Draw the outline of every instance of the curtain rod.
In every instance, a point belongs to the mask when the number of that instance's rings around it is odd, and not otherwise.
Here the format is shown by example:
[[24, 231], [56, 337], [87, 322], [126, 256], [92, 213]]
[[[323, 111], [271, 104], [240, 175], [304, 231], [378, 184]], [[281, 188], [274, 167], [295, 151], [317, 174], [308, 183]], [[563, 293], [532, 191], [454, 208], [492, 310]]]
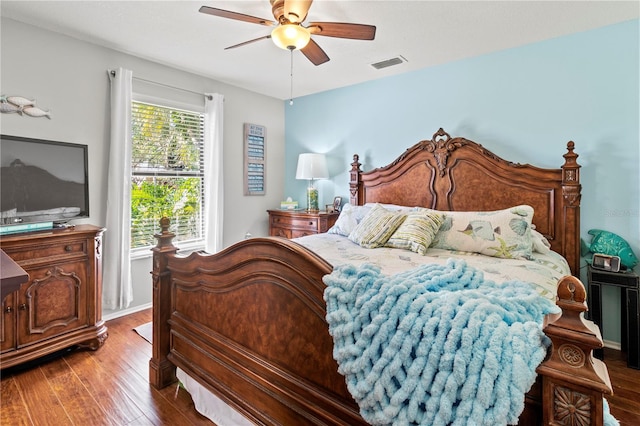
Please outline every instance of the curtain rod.
[[[212, 100], [214, 98], [210, 95], [208, 95], [188, 89], [186, 89], [154, 81], [133, 76], [132, 79], [148, 83], [165, 87], [186, 92], [192, 93], [197, 95], [201, 95], [205, 96], [208, 100]], [[116, 76], [116, 71], [114, 70], [109, 70], [110, 76]]]

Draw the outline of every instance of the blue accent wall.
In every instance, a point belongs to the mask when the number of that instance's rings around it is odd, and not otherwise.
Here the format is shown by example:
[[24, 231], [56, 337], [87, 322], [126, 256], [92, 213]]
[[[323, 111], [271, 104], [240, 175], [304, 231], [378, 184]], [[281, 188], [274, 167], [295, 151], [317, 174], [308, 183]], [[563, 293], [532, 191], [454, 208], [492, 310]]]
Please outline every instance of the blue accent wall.
[[[574, 140], [581, 165], [582, 199], [581, 219], [583, 238], [590, 242], [587, 230], [597, 228], [617, 233], [630, 242], [636, 254], [640, 256], [640, 94], [639, 20], [633, 20], [614, 25], [463, 60], [295, 99], [293, 106], [285, 104], [285, 196], [290, 196], [304, 204], [306, 183], [294, 180], [297, 157], [302, 151], [327, 153], [331, 180], [317, 182], [321, 205], [330, 203], [337, 194], [348, 200], [348, 170], [354, 153], [358, 153], [364, 170], [387, 164], [416, 142], [430, 138], [441, 127], [452, 136], [462, 136], [482, 144], [497, 155], [510, 160], [545, 167], [560, 167], [568, 140]], [[605, 340], [620, 341], [618, 293], [613, 289], [604, 293]]]

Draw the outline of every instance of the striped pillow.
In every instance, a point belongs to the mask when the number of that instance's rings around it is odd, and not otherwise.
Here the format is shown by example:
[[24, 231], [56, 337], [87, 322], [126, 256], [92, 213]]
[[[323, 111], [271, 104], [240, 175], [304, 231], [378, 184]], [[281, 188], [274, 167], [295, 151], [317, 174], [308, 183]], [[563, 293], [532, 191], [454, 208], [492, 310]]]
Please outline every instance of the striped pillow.
[[444, 220], [443, 215], [435, 212], [417, 211], [408, 213], [404, 221], [388, 240], [385, 246], [395, 248], [410, 250], [424, 256]]
[[365, 248], [371, 248], [382, 247], [406, 218], [406, 213], [397, 211], [393, 212], [386, 209], [380, 205], [376, 203], [361, 221], [348, 236], [350, 240]]

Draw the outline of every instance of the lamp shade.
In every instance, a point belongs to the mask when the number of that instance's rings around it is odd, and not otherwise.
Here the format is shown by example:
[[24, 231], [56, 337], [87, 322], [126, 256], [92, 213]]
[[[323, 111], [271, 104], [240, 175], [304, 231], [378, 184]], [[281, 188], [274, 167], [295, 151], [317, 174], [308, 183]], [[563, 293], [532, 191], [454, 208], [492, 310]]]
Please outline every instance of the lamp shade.
[[309, 153], [304, 153], [299, 155], [296, 174], [296, 179], [304, 179], [308, 180], [321, 179], [327, 179], [329, 176], [325, 154]]

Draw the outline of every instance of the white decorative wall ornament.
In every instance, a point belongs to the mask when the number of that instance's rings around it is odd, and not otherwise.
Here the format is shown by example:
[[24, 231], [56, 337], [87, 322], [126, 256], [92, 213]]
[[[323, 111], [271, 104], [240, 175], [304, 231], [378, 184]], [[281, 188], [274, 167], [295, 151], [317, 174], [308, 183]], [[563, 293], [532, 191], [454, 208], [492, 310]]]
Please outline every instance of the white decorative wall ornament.
[[0, 98], [0, 112], [5, 113], [17, 113], [20, 115], [26, 115], [32, 117], [46, 117], [51, 119], [50, 112], [37, 107], [34, 100], [30, 100], [24, 97], [18, 96], [8, 96], [2, 95]]

